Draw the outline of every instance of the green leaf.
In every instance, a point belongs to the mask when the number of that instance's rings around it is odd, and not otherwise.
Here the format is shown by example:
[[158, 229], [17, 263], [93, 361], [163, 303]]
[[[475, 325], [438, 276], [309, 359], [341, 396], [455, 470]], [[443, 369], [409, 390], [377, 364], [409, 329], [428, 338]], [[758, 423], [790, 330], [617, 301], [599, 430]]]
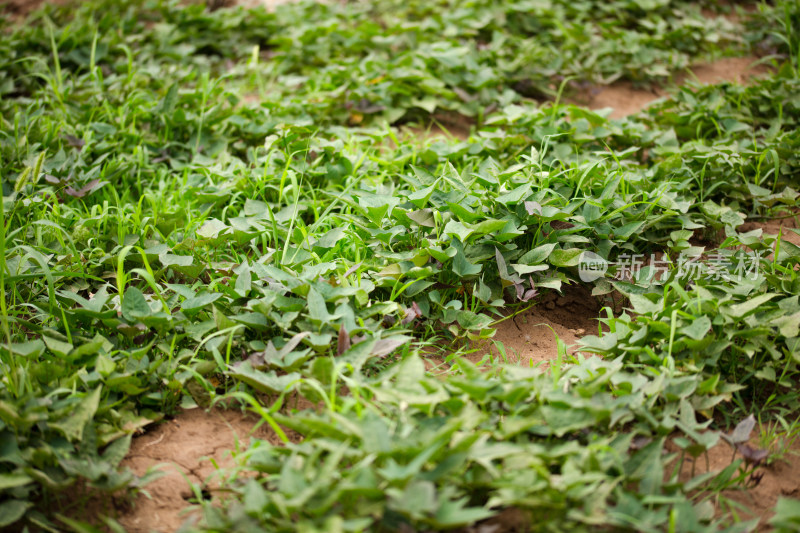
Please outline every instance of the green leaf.
[[13, 524], [22, 518], [27, 510], [33, 506], [31, 502], [13, 499], [10, 499], [0, 503], [0, 527], [6, 527]]
[[190, 311], [199, 309], [207, 306], [224, 296], [220, 293], [201, 292], [195, 296], [184, 300], [180, 308], [185, 311]]
[[245, 361], [226, 373], [232, 377], [247, 384], [257, 391], [271, 394], [284, 392], [295, 382], [299, 380], [301, 376], [295, 372], [279, 376], [273, 371], [268, 373], [253, 369], [249, 362]]
[[211, 240], [216, 239], [220, 236], [221, 233], [228, 229], [228, 226], [221, 221], [215, 218], [213, 218], [206, 221], [197, 231], [197, 235], [202, 238]]
[[598, 353], [603, 353], [611, 351], [617, 346], [618, 342], [617, 334], [613, 333], [607, 333], [600, 337], [593, 335], [585, 336], [578, 340], [579, 344], [583, 346], [585, 350]]
[[477, 314], [471, 311], [463, 310], [456, 313], [456, 319], [461, 327], [467, 330], [480, 330], [487, 329], [492, 322], [492, 319], [485, 315], [481, 314]]
[[138, 321], [151, 315], [152, 311], [142, 292], [135, 287], [130, 286], [125, 292], [121, 309], [123, 317], [127, 320], [132, 321]]
[[376, 339], [368, 339], [352, 346], [343, 353], [338, 359], [338, 361], [352, 365], [356, 373], [360, 372], [361, 369], [365, 363], [372, 355], [372, 351], [376, 341]]
[[98, 355], [98, 356], [95, 362], [95, 369], [101, 376], [106, 377], [110, 375], [116, 368], [116, 363], [109, 357], [105, 355]]
[[339, 315], [329, 314], [326, 302], [322, 295], [312, 287], [309, 290], [307, 297], [309, 317], [313, 320], [323, 324], [329, 324], [340, 316]]
[[62, 341], [48, 336], [43, 336], [43, 339], [49, 350], [54, 354], [61, 357], [64, 357], [71, 352], [74, 347], [71, 343]]
[[340, 227], [335, 227], [327, 232], [312, 245], [315, 248], [329, 249], [335, 247], [344, 235], [345, 233], [344, 228]]
[[436, 510], [437, 501], [435, 485], [431, 481], [413, 480], [408, 484], [403, 492], [396, 495], [395, 501], [392, 506], [398, 510], [406, 512], [411, 516], [417, 518], [422, 518], [427, 514]]
[[465, 507], [467, 501], [466, 497], [457, 501], [443, 500], [435, 516], [434, 525], [438, 528], [452, 528], [460, 526], [465, 526], [493, 516], [494, 512], [483, 508], [473, 507]]
[[531, 250], [518, 259], [519, 264], [534, 265], [543, 263], [550, 255], [556, 247], [556, 243], [547, 243]]
[[92, 340], [75, 348], [70, 354], [71, 359], [76, 360], [84, 356], [96, 354], [104, 351], [108, 351], [113, 345], [104, 337], [98, 333]]
[[632, 222], [619, 227], [614, 230], [614, 237], [617, 239], [627, 239], [641, 228], [644, 224], [644, 222]]
[[19, 343], [13, 343], [9, 346], [11, 353], [24, 357], [36, 359], [45, 351], [45, 343], [39, 339], [36, 340]]
[[419, 209], [424, 208], [427, 204], [434, 191], [436, 190], [436, 183], [426, 188], [416, 191], [408, 196], [409, 201], [415, 205]]
[[511, 264], [512, 269], [519, 275], [524, 276], [530, 274], [534, 272], [545, 271], [549, 269], [548, 265], [538, 264], [540, 265], [515, 264]]
[[159, 262], [165, 267], [176, 266], [183, 267], [187, 267], [192, 265], [193, 261], [193, 256], [188, 256], [178, 255], [170, 253], [163, 253], [158, 256]]
[[517, 204], [531, 192], [531, 186], [528, 182], [514, 189], [513, 190], [498, 196], [496, 199], [497, 202], [506, 205], [513, 204]]
[[176, 104], [178, 97], [178, 83], [173, 83], [169, 87], [165, 96], [161, 103], [161, 105], [159, 108], [159, 112], [164, 115], [171, 116]]
[[127, 434], [116, 440], [107, 446], [102, 455], [103, 460], [107, 462], [116, 468], [127, 455], [130, 449], [132, 438], [132, 434]]
[[793, 314], [780, 317], [773, 320], [772, 323], [778, 327], [781, 334], [782, 335], [787, 338], [797, 337], [800, 333], [800, 311]]
[[508, 221], [497, 219], [488, 219], [476, 224], [471, 228], [475, 234], [482, 235], [490, 234], [494, 232], [498, 231], [504, 228], [507, 222]]
[[777, 531], [781, 533], [788, 532], [795, 532], [800, 530], [800, 500], [783, 497], [780, 497], [775, 507], [775, 514], [770, 520], [770, 524], [775, 527]]
[[436, 226], [435, 218], [431, 209], [426, 208], [421, 210], [411, 211], [407, 212], [406, 215], [408, 218], [417, 224], [424, 227], [430, 227], [432, 228]]
[[651, 314], [660, 312], [663, 306], [661, 302], [654, 303], [644, 295], [634, 293], [630, 293], [628, 297], [632, 306], [634, 311], [639, 314]]
[[32, 478], [26, 474], [22, 473], [8, 473], [6, 474], [0, 474], [0, 491], [3, 491], [14, 488], [21, 487], [34, 481]]
[[777, 259], [778, 262], [786, 262], [792, 259], [800, 259], [800, 247], [785, 239], [781, 239], [779, 251]]
[[359, 192], [359, 197], [358, 201], [359, 205], [364, 211], [367, 216], [374, 224], [379, 225], [385, 216], [391, 216], [393, 210], [400, 202], [400, 198], [394, 196], [384, 195], [376, 195], [363, 192]]
[[467, 238], [473, 233], [473, 230], [465, 225], [459, 221], [455, 220], [450, 220], [445, 226], [442, 233], [453, 236], [457, 238], [462, 242], [466, 242]]
[[727, 310], [730, 316], [736, 318], [741, 318], [755, 311], [765, 303], [779, 295], [772, 293], [767, 293], [749, 299], [741, 303], [729, 306]]
[[447, 205], [450, 210], [461, 221], [470, 224], [475, 222], [482, 217], [482, 214], [474, 211], [465, 206], [458, 203], [448, 203]]
[[455, 256], [453, 260], [452, 271], [461, 278], [465, 277], [478, 275], [482, 269], [481, 265], [476, 265], [469, 262], [460, 250]]
[[583, 252], [583, 250], [575, 248], [563, 250], [559, 249], [554, 249], [550, 254], [548, 259], [551, 265], [558, 267], [570, 267], [577, 266], [580, 262], [580, 257]]
[[73, 442], [81, 442], [85, 426], [93, 419], [98, 408], [101, 394], [101, 387], [99, 386], [95, 389], [86, 395], [82, 401], [77, 405], [70, 416], [60, 422], [52, 423], [49, 425], [54, 429], [61, 431], [67, 439]]
[[236, 270], [237, 276], [234, 287], [235, 292], [241, 297], [246, 297], [250, 292], [252, 284], [252, 274], [249, 265], [245, 262]]
[[710, 319], [706, 316], [702, 316], [695, 319], [691, 324], [680, 329], [679, 332], [695, 340], [699, 340], [703, 339], [710, 329], [712, 324]]

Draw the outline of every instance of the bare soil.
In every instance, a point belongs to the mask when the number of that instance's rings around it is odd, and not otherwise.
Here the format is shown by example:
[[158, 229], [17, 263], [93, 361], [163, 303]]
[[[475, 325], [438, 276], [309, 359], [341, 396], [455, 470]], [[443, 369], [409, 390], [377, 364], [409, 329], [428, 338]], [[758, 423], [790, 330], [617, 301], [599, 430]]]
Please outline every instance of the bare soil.
[[408, 142], [426, 142], [430, 140], [465, 140], [469, 139], [474, 121], [470, 118], [455, 112], [440, 110], [420, 123], [410, 123], [398, 126], [398, 138]]
[[788, 212], [781, 216], [763, 221], [748, 221], [737, 229], [743, 233], [757, 229], [761, 229], [764, 234], [775, 235], [781, 235], [782, 241], [787, 241], [795, 245], [800, 246], [800, 235], [790, 230], [800, 228], [800, 212]]
[[[45, 3], [58, 5], [62, 5], [72, 2], [76, 2], [79, 0], [0, 0], [0, 13], [8, 13], [17, 18], [23, 17], [35, 10]], [[214, 8], [239, 5], [250, 8], [262, 6], [269, 10], [271, 10], [280, 5], [288, 3], [294, 0], [189, 0], [192, 2], [201, 1], [205, 1], [210, 7]]]
[[[756, 518], [760, 520], [757, 531], [772, 531], [769, 521], [774, 514], [774, 507], [780, 497], [800, 498], [800, 440], [795, 441], [786, 449], [780, 449], [783, 443], [779, 440], [771, 446], [770, 452], [779, 457], [769, 465], [759, 466], [755, 471], [755, 476], [751, 477], [746, 486], [722, 491], [713, 503], [718, 515], [733, 508], [742, 520], [750, 520]], [[695, 460], [687, 457], [681, 466], [680, 479], [684, 482], [707, 472], [720, 472], [736, 459], [743, 458], [738, 452], [734, 453], [732, 447], [721, 439], [718, 444], [709, 450], [707, 455], [702, 455]], [[755, 449], [761, 448], [758, 436], [754, 436], [748, 444]], [[669, 451], [679, 451], [673, 446]]]
[[266, 425], [255, 427], [261, 419], [233, 410], [214, 409], [208, 412], [198, 408], [182, 411], [173, 419], [155, 426], [143, 435], [134, 439], [129, 453], [122, 464], [140, 477], [152, 469], [162, 470], [164, 476], [145, 486], [143, 492], [127, 507], [121, 511], [117, 519], [129, 533], [170, 532], [177, 531], [183, 522], [197, 518], [190, 513], [185, 514], [195, 496], [192, 485], [206, 491], [212, 490], [218, 485], [214, 475], [218, 467], [234, 467], [233, 450], [243, 451], [249, 447], [252, 438], [265, 440], [275, 445], [283, 444], [277, 435]]
[[[583, 286], [565, 287], [563, 296], [554, 292], [546, 294], [541, 303], [524, 313], [508, 319], [498, 325], [496, 334], [493, 340], [503, 344], [510, 363], [533, 366], [555, 360], [558, 354], [558, 338], [566, 344], [567, 353], [575, 353], [577, 349], [577, 341], [583, 336], [597, 333], [599, 325], [598, 319], [601, 307], [588, 288]], [[488, 351], [496, 355], [500, 355], [496, 347], [490, 344], [487, 350], [478, 352], [473, 358], [480, 359]]]
[[[653, 102], [667, 95], [667, 91], [660, 87], [654, 87], [649, 89], [637, 88], [630, 82], [620, 81], [604, 87], [592, 87], [576, 98], [576, 102], [588, 105], [592, 109], [597, 110], [607, 108], [612, 108], [611, 118], [622, 118], [640, 112]], [[755, 77], [763, 75], [769, 71], [768, 67], [762, 64], [757, 64], [759, 60], [756, 56], [724, 58], [708, 63], [700, 63], [693, 66], [684, 73], [676, 77], [675, 84], [680, 85], [693, 81], [703, 84], [714, 84], [727, 81], [735, 83], [746, 84]]]
[[239, 5], [250, 8], [261, 6], [263, 6], [269, 10], [274, 8], [280, 5], [292, 2], [294, 0], [234, 0], [229, 3], [235, 5]]

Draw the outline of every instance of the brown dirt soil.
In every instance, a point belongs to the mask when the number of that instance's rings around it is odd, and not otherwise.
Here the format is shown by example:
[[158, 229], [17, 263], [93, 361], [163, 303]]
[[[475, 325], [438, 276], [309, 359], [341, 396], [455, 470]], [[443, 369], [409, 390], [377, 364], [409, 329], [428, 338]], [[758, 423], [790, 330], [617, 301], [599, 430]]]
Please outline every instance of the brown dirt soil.
[[280, 446], [281, 440], [267, 425], [255, 426], [260, 419], [234, 410], [214, 409], [208, 412], [198, 408], [182, 411], [174, 418], [155, 427], [143, 435], [134, 439], [129, 453], [121, 466], [130, 468], [136, 475], [144, 475], [149, 469], [159, 469], [165, 472], [164, 476], [146, 485], [143, 489], [151, 496], [141, 493], [128, 509], [123, 510], [117, 519], [129, 533], [170, 532], [177, 531], [183, 522], [193, 517], [184, 514], [194, 496], [190, 484], [197, 484], [204, 488], [215, 486], [213, 475], [216, 470], [212, 460], [222, 467], [233, 467], [234, 461], [230, 451], [247, 449], [251, 436]]
[[[508, 319], [498, 324], [496, 336], [491, 340], [502, 342], [510, 362], [530, 366], [555, 360], [558, 353], [558, 346], [556, 336], [566, 344], [568, 353], [575, 353], [578, 339], [585, 335], [596, 334], [598, 327], [598, 319], [601, 307], [588, 288], [581, 286], [565, 287], [563, 296], [553, 292], [546, 294], [541, 303], [524, 313]], [[497, 348], [489, 342], [489, 350], [480, 350], [469, 358], [478, 361], [489, 351], [493, 354], [499, 355]]]
[[625, 81], [620, 81], [604, 87], [594, 87], [576, 99], [576, 103], [585, 104], [592, 110], [611, 108], [610, 118], [617, 119], [638, 113], [644, 109], [651, 103], [665, 95], [664, 91], [656, 87], [651, 90], [635, 88], [631, 82]]
[[236, 1], [230, 1], [229, 3], [233, 5], [240, 5], [249, 8], [264, 6], [267, 10], [271, 10], [280, 5], [292, 2], [293, 0], [240, 0]]
[[60, 5], [66, 4], [69, 0], [0, 0], [0, 13], [8, 13], [14, 18], [26, 16], [29, 13], [35, 10], [45, 3]]
[[408, 123], [410, 124], [398, 126], [399, 133], [399, 137], [410, 142], [415, 138], [421, 141], [426, 141], [432, 139], [447, 139], [468, 140], [471, 133], [471, 129], [474, 124], [473, 120], [467, 117], [454, 112], [444, 111], [436, 111], [433, 116], [427, 118], [425, 124]]
[[693, 66], [683, 75], [678, 78], [678, 83], [685, 83], [689, 81], [696, 81], [702, 84], [714, 84], [724, 82], [730, 82], [742, 84], [747, 84], [754, 78], [767, 74], [770, 70], [768, 66], [758, 63], [759, 58], [751, 56], [743, 57], [724, 58], [708, 63], [701, 63]]
[[800, 246], [800, 235], [790, 230], [800, 228], [800, 212], [788, 213], [783, 216], [763, 221], [752, 221], [746, 222], [738, 228], [739, 233], [743, 233], [757, 229], [761, 229], [765, 234], [774, 235], [781, 234], [783, 240], [787, 241], [795, 245]]
[[[667, 95], [665, 90], [661, 88], [644, 89], [636, 88], [630, 82], [620, 81], [604, 87], [592, 87], [577, 98], [575, 102], [587, 104], [590, 109], [597, 110], [612, 107], [611, 118], [621, 118], [638, 113], [656, 100]], [[753, 78], [767, 73], [770, 69], [762, 64], [756, 65], [758, 58], [750, 56], [746, 57], [724, 58], [708, 63], [699, 63], [688, 69], [686, 73], [677, 76], [675, 82], [679, 85], [694, 81], [704, 84], [713, 84], [725, 81], [746, 84]]]
[[[0, 13], [9, 13], [14, 17], [23, 17], [35, 10], [45, 3], [62, 5], [75, 0], [0, 0]], [[249, 8], [260, 6], [264, 6], [267, 10], [271, 10], [280, 5], [295, 1], [293, 0], [207, 0], [208, 5], [214, 8], [229, 6], [240, 5]], [[193, 2], [206, 0], [190, 0]]]
[[[750, 512], [745, 512], [739, 507], [732, 507], [742, 520], [761, 519], [757, 531], [773, 531], [768, 522], [774, 513], [774, 508], [779, 497], [800, 498], [800, 439], [786, 449], [771, 448], [771, 453], [780, 452], [782, 456], [769, 465], [759, 467], [756, 471], [756, 476], [763, 476], [757, 483], [751, 482], [746, 486], [722, 491], [714, 503], [719, 515], [731, 510], [731, 501], [747, 508]], [[743, 457], [737, 452], [734, 458], [732, 447], [721, 439], [720, 442], [707, 453], [708, 463], [704, 454], [698, 457], [694, 466], [694, 475], [698, 476], [707, 472], [719, 472], [731, 464], [732, 460]], [[681, 466], [680, 477], [681, 481], [687, 481], [692, 478], [693, 462], [692, 458], [687, 458]], [[748, 444], [756, 450], [760, 447], [758, 437], [753, 437]], [[671, 451], [677, 451], [676, 448], [668, 446]]]
[[411, 126], [399, 126], [399, 131], [398, 138], [412, 142], [412, 138], [425, 142], [431, 140], [468, 140], [470, 135], [469, 126], [459, 126], [431, 124], [427, 127]]

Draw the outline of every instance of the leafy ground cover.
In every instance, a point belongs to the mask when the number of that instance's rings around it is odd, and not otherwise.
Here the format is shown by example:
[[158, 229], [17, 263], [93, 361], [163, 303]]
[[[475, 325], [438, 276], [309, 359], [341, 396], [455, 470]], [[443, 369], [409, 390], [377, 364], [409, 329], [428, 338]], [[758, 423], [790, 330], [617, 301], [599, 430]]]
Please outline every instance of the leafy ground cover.
[[[797, 364], [800, 359], [800, 248], [796, 228], [800, 140], [800, 11], [796, 2], [779, 0], [750, 11], [734, 5], [666, 0], [454, 2], [380, 1], [282, 6], [274, 12], [148, 1], [119, 3], [97, 0], [68, 8], [45, 7], [23, 23], [7, 21], [0, 34], [0, 165], [3, 189], [1, 238], [0, 527], [34, 530], [122, 528], [113, 517], [128, 493], [146, 490], [148, 480], [121, 466], [137, 433], [190, 407], [248, 408], [263, 427], [207, 487], [195, 478], [199, 517], [189, 528], [202, 531], [331, 531], [486, 530], [505, 515], [542, 530], [743, 531], [757, 527], [728, 491], [758, 484], [770, 466], [789, 459], [797, 433]], [[684, 85], [639, 115], [619, 119], [566, 102], [593, 86], [618, 81], [653, 87], [678, 78], [688, 65], [726, 55], [760, 55], [770, 74], [749, 84]], [[548, 365], [535, 365], [498, 346], [484, 357], [499, 324], [531, 307], [545, 317], [553, 296], [579, 288], [596, 298], [597, 320], [573, 351], [562, 340]], [[454, 117], [470, 121], [469, 135], [426, 139], [399, 126], [445, 124]], [[787, 532], [797, 528], [800, 502], [780, 499], [772, 525]], [[720, 442], [731, 452], [727, 464], [701, 468]], [[586, 277], [586, 257], [602, 262], [605, 274]], [[88, 518], [102, 493], [118, 498]]]

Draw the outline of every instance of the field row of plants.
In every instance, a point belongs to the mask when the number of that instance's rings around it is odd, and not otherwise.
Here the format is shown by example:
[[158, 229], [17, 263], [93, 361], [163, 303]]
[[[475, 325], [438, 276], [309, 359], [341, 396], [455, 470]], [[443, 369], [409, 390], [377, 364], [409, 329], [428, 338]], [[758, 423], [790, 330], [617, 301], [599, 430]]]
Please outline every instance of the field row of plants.
[[[745, 446], [754, 419], [796, 434], [800, 351], [800, 248], [783, 235], [741, 230], [743, 223], [797, 214], [800, 162], [800, 5], [792, 0], [759, 3], [756, 10], [679, 0], [589, 0], [300, 2], [275, 11], [226, 9], [148, 0], [122, 2], [92, 0], [71, 8], [48, 8], [0, 31], [0, 172], [3, 190], [0, 249], [0, 528], [91, 531], [74, 491], [116, 494], [139, 490], [145, 482], [119, 466], [136, 432], [182, 408], [233, 402], [256, 412], [286, 445], [257, 441], [242, 453], [194, 528], [205, 531], [408, 531], [464, 528], [513, 508], [538, 530], [745, 531], [754, 527], [722, 493], [743, 485], [774, 456]], [[578, 283], [586, 251], [611, 263], [607, 275], [590, 282], [593, 296], [622, 295], [624, 312], [605, 310], [574, 356], [563, 347], [547, 368], [504, 364], [473, 365], [461, 355], [493, 334], [498, 319]], [[561, 101], [590, 85], [623, 79], [646, 85], [664, 83], [692, 62], [732, 54], [759, 54], [772, 71], [750, 85], [685, 86], [639, 115], [619, 120]], [[466, 116], [475, 124], [468, 139], [408, 136], [398, 125], [435, 120], [445, 114]], [[680, 477], [681, 463], [701, 457], [722, 438], [740, 451], [723, 471]], [[800, 522], [800, 501], [781, 500], [773, 526], [795, 532]], [[319, 406], [316, 410], [287, 410], [286, 399], [297, 394]], [[433, 354], [445, 362], [433, 376], [423, 360]], [[643, 267], [621, 271], [632, 257]], [[304, 437], [291, 443], [288, 429]]]

